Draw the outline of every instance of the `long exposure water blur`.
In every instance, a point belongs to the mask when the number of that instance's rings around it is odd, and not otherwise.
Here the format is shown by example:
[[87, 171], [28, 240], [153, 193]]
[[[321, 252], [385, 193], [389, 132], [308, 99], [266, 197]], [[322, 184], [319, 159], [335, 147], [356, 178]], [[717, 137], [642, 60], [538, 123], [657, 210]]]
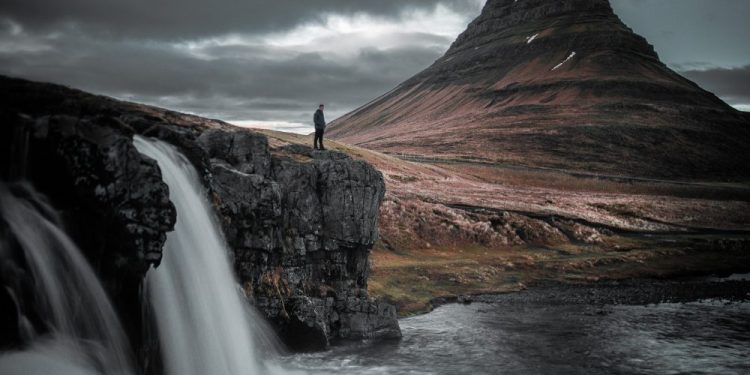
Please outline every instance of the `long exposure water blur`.
[[749, 373], [750, 366], [750, 303], [709, 300], [689, 303], [670, 303], [642, 306], [625, 305], [609, 306], [594, 306], [582, 304], [518, 304], [512, 305], [485, 303], [445, 305], [428, 314], [400, 320], [404, 337], [401, 342], [363, 343], [338, 346], [327, 352], [296, 355], [286, 359], [294, 367], [307, 369], [313, 373], [364, 374], [564, 374], [570, 373], [663, 374], [677, 373], [734, 374]]

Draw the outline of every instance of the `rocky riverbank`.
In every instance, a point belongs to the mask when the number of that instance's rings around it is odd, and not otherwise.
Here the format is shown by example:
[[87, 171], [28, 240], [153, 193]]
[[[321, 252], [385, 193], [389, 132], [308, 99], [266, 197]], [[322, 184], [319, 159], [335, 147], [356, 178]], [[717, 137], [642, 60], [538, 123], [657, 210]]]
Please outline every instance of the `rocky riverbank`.
[[618, 305], [644, 305], [666, 303], [684, 303], [714, 299], [729, 303], [750, 301], [750, 275], [739, 275], [731, 278], [693, 277], [670, 280], [646, 279], [632, 279], [616, 281], [610, 280], [585, 284], [575, 284], [549, 281], [535, 282], [527, 290], [516, 293], [488, 294], [447, 298], [437, 298], [432, 301], [435, 306], [447, 303], [462, 303], [467, 304], [476, 302], [515, 305], [587, 305], [600, 307]]
[[588, 373], [621, 374], [708, 373], [748, 373], [747, 345], [750, 340], [750, 331], [747, 322], [750, 315], [750, 283], [735, 276], [730, 279], [635, 280], [577, 285], [554, 283], [538, 283], [521, 292], [487, 296], [474, 296], [470, 302], [446, 304], [429, 313], [399, 320], [405, 337], [398, 345], [353, 345], [315, 354], [291, 356], [286, 362], [299, 369], [313, 368], [313, 374], [369, 374], [374, 366], [384, 373], [486, 374], [504, 373], [521, 374], [573, 374]]

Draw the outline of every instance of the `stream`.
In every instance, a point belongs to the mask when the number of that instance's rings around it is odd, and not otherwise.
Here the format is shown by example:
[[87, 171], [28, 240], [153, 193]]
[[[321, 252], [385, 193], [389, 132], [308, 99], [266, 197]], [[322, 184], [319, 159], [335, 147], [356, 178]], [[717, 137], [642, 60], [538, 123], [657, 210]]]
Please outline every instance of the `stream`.
[[580, 303], [481, 303], [444, 305], [427, 314], [400, 320], [404, 338], [401, 342], [360, 343], [337, 346], [326, 352], [293, 355], [284, 359], [286, 367], [304, 369], [313, 374], [592, 374], [750, 374], [750, 303], [721, 300], [704, 300], [695, 302], [640, 305], [595, 305]]

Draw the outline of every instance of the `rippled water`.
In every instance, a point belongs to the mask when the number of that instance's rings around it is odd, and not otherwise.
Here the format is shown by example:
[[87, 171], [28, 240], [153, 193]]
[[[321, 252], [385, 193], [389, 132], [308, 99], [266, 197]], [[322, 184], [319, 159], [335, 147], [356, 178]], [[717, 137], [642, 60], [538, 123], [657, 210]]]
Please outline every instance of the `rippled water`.
[[719, 300], [681, 304], [664, 304], [645, 306], [540, 305], [536, 304], [505, 305], [478, 303], [467, 305], [445, 305], [428, 314], [400, 320], [404, 337], [401, 342], [343, 345], [326, 352], [294, 355], [284, 359], [287, 367], [304, 369], [314, 374], [569, 374], [577, 373], [654, 374], [686, 373], [727, 374], [750, 374], [750, 303], [726, 303]]

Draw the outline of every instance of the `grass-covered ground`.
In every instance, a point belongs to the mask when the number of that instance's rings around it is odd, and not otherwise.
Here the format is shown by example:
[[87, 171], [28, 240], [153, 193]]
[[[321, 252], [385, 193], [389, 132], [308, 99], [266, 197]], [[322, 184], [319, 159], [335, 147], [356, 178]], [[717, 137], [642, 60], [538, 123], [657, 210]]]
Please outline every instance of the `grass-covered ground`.
[[730, 239], [707, 235], [655, 238], [622, 238], [617, 248], [592, 245], [562, 244], [555, 246], [517, 246], [493, 249], [476, 246], [459, 249], [419, 249], [400, 254], [381, 249], [373, 252], [369, 289], [372, 296], [389, 300], [398, 305], [400, 314], [408, 315], [431, 310], [433, 298], [465, 295], [510, 292], [521, 290], [541, 281], [553, 281], [567, 283], [577, 283], [647, 277], [664, 278], [679, 276], [714, 274], [726, 274], [746, 269], [746, 264], [750, 264], [750, 238], [741, 236]]
[[[750, 183], [739, 181], [671, 181], [622, 176], [603, 176], [580, 171], [551, 170], [510, 165], [492, 165], [451, 160], [416, 159], [384, 154], [326, 139], [326, 147], [369, 162], [382, 172], [386, 185], [386, 195], [380, 211], [379, 225], [381, 238], [372, 253], [369, 291], [373, 297], [387, 299], [397, 304], [402, 315], [430, 310], [434, 298], [476, 294], [509, 292], [531, 287], [539, 281], [582, 283], [608, 279], [680, 276], [750, 270]], [[267, 136], [273, 152], [285, 152], [282, 146], [289, 144], [312, 145], [312, 136], [261, 130]]]

